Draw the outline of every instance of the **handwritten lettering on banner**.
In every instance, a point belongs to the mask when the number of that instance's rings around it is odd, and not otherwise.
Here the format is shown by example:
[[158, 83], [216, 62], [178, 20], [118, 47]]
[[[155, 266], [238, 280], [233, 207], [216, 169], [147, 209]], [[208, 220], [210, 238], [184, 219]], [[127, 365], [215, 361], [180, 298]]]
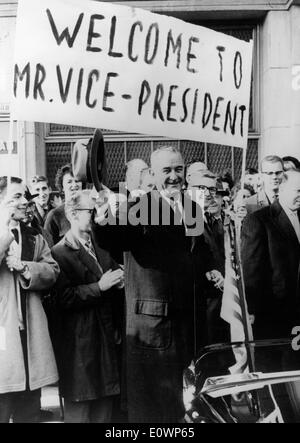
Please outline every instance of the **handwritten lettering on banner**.
[[173, 18], [151, 13], [144, 10], [87, 0], [20, 0], [18, 8], [15, 56], [12, 114], [15, 119], [60, 123], [164, 136], [237, 146], [246, 148], [247, 142], [252, 56], [252, 43], [247, 43], [226, 35]]

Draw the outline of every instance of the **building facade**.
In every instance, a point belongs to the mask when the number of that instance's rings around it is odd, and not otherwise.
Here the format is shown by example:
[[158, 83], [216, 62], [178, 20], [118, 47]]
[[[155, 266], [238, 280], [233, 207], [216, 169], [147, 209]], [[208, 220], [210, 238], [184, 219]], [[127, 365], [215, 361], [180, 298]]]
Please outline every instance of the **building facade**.
[[[144, 8], [157, 13], [173, 16], [191, 23], [209, 27], [247, 41], [254, 40], [253, 72], [247, 158], [247, 167], [257, 167], [260, 158], [268, 154], [291, 155], [300, 156], [300, 0], [234, 0], [162, 0], [132, 1], [128, 0], [115, 3]], [[90, 138], [94, 128], [89, 128], [31, 122], [20, 122], [9, 125], [9, 108], [14, 36], [17, 11], [17, 1], [7, 0], [0, 0], [0, 175], [11, 173], [27, 178], [36, 174], [46, 174], [52, 184], [58, 167], [70, 161], [72, 147], [78, 138]], [[161, 145], [171, 144], [180, 148], [187, 162], [195, 159], [206, 162], [209, 168], [219, 174], [228, 170], [236, 180], [241, 175], [242, 154], [240, 149], [185, 140], [177, 140], [111, 131], [104, 131], [108, 164], [109, 186], [115, 186], [124, 179], [124, 164], [132, 158], [142, 158], [149, 163], [151, 152]], [[9, 134], [10, 129], [13, 133], [14, 146], [8, 146]], [[9, 147], [13, 149], [13, 155], [8, 155]]]

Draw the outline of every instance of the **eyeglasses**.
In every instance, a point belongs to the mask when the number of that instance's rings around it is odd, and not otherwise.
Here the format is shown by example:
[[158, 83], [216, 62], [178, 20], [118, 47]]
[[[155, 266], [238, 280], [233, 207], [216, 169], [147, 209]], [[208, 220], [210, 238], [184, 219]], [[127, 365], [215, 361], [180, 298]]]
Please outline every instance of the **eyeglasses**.
[[88, 211], [91, 215], [93, 213], [94, 209], [86, 208], [82, 208], [78, 209], [74, 209], [77, 211]]
[[202, 185], [198, 185], [200, 186], [194, 186], [192, 187], [198, 189], [204, 193], [207, 191], [209, 191], [210, 195], [215, 196], [216, 196], [217, 192], [217, 188], [215, 187], [209, 187]]
[[263, 171], [262, 173], [268, 176], [276, 175], [274, 176], [279, 177], [283, 175], [283, 171], [279, 171], [273, 172], [274, 171], [269, 172], [265, 172]]

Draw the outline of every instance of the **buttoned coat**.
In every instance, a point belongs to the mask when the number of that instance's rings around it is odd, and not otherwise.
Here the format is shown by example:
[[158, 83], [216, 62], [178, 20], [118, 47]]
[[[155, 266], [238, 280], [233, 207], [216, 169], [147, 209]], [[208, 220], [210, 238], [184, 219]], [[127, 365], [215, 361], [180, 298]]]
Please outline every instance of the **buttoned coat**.
[[53, 254], [60, 266], [61, 274], [52, 293], [58, 309], [58, 322], [56, 326], [58, 330], [55, 335], [60, 341], [55, 345], [59, 370], [61, 395], [71, 401], [88, 401], [119, 394], [119, 381], [113, 320], [113, 306], [114, 298], [121, 296], [120, 291], [113, 289], [101, 293], [98, 283], [104, 273], [110, 269], [114, 270], [119, 267], [112, 259], [108, 253], [95, 245], [95, 250], [100, 266], [70, 230], [65, 236], [52, 250]]
[[[205, 286], [204, 274], [206, 270], [212, 270], [212, 258], [208, 247], [201, 232], [187, 237], [185, 226], [181, 224], [176, 225], [171, 217], [168, 224], [162, 224], [162, 214], [170, 213], [170, 204], [155, 191], [140, 198], [140, 207], [148, 207], [148, 219], [137, 226], [130, 225], [124, 226], [94, 226], [95, 240], [106, 248], [113, 247], [115, 242], [126, 251], [125, 269], [126, 275], [126, 362], [127, 372], [126, 377], [129, 420], [133, 422], [168, 423], [180, 421], [184, 417], [183, 394], [183, 369], [189, 366], [199, 347], [204, 343], [206, 299], [204, 294]], [[153, 212], [153, 205], [157, 205], [157, 225], [150, 223]], [[191, 202], [190, 209], [196, 214], [196, 204]]]
[[292, 327], [299, 324], [299, 271], [300, 249], [299, 242], [292, 224], [279, 202], [277, 201], [270, 206], [260, 210], [247, 217], [244, 223], [242, 233], [242, 259], [244, 271], [246, 294], [250, 313], [256, 316], [254, 327], [255, 338], [291, 337]]
[[55, 283], [59, 273], [59, 267], [52, 257], [48, 246], [44, 238], [31, 228], [21, 224], [22, 244], [22, 261], [27, 264], [31, 274], [31, 280], [27, 282], [8, 269], [5, 260], [5, 255], [12, 240], [4, 233], [0, 238], [0, 371], [0, 394], [12, 392], [24, 391], [26, 387], [26, 376], [22, 346], [20, 336], [16, 289], [16, 284], [21, 284], [22, 290], [22, 297], [26, 297], [26, 319], [29, 377], [29, 389], [35, 390], [47, 385], [54, 383], [58, 380], [57, 368], [48, 330], [48, 325], [41, 301], [42, 294], [50, 290]]

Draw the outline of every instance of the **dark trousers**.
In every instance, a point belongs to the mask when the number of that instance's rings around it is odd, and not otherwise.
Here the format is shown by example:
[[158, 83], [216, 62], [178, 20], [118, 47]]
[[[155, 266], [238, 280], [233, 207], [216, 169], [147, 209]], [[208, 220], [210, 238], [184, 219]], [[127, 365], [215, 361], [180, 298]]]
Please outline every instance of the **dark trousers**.
[[110, 423], [112, 420], [112, 413], [113, 407], [114, 397], [105, 397], [97, 400], [78, 402], [73, 402], [65, 399], [64, 405], [65, 419], [65, 423]]
[[22, 392], [16, 392], [4, 394], [0, 394], [0, 423], [9, 423], [11, 416], [14, 423], [36, 423], [39, 421], [40, 413], [40, 405], [41, 389], [37, 389], [39, 390], [31, 391], [27, 390]]

